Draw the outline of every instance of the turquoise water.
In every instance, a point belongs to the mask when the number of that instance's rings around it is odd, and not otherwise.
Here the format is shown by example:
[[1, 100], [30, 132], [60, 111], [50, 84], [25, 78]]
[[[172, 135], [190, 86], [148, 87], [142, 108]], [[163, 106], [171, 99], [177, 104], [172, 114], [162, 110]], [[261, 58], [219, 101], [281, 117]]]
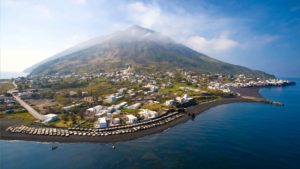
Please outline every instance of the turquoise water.
[[[75, 144], [60, 144], [57, 150], [51, 151], [51, 144], [22, 141], [0, 141], [0, 169], [13, 168], [28, 168], [32, 169], [39, 168], [53, 168], [57, 169], [64, 168], [103, 168], [107, 169], [114, 168], [128, 168], [132, 169], [137, 168], [206, 168], [251, 169], [255, 168], [272, 169], [277, 169], [281, 168], [292, 169], [300, 169], [300, 79], [292, 79], [298, 82], [296, 86], [292, 86], [284, 88], [267, 88], [261, 90], [261, 94], [268, 98], [285, 103], [284, 107], [253, 103], [238, 103], [219, 106], [211, 109], [196, 117], [194, 121], [189, 121], [183, 124], [178, 125], [161, 133], [131, 141], [112, 144], [91, 144], [87, 143]], [[110, 147], [115, 144], [116, 150]]]

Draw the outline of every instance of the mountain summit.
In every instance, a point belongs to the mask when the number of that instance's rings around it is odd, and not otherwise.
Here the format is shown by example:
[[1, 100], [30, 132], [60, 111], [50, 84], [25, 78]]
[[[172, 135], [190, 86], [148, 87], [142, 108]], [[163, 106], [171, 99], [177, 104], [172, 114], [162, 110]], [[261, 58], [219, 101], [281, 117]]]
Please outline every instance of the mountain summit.
[[77, 45], [45, 60], [28, 69], [33, 75], [38, 75], [58, 73], [64, 74], [76, 72], [80, 73], [106, 71], [116, 70], [129, 64], [139, 68], [153, 68], [157, 70], [170, 70], [180, 68], [197, 72], [206, 72], [230, 74], [241, 74], [241, 73], [258, 77], [265, 77], [272, 76], [263, 72], [253, 70], [240, 66], [234, 65], [217, 60], [195, 51], [185, 46], [174, 41], [170, 38], [152, 30], [135, 25], [134, 25], [124, 30], [119, 31], [107, 36], [95, 38]]
[[163, 43], [170, 43], [172, 40], [169, 38], [159, 33], [152, 30], [135, 25], [131, 26], [128, 29], [114, 33], [111, 35], [107, 37], [106, 37], [104, 41], [108, 42], [108, 41], [116, 43], [132, 42], [137, 41], [155, 41]]

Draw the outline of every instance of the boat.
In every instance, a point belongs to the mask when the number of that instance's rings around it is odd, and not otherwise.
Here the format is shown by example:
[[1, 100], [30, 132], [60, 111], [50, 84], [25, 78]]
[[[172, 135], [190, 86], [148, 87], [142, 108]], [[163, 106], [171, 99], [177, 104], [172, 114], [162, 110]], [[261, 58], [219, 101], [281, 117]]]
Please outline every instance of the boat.
[[55, 150], [59, 147], [55, 145], [54, 145], [53, 144], [51, 149], [54, 150]]

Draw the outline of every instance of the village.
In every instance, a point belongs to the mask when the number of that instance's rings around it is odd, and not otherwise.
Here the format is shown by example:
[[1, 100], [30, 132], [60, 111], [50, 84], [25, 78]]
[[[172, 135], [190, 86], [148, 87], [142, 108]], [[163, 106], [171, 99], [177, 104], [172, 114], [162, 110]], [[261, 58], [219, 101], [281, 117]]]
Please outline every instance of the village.
[[[179, 69], [173, 72], [140, 72], [130, 65], [125, 69], [108, 73], [94, 73], [81, 75], [75, 74], [69, 74], [63, 75], [55, 74], [50, 76], [34, 77], [30, 76], [13, 79], [14, 89], [9, 90], [8, 94], [0, 95], [1, 110], [2, 114], [11, 114], [29, 111], [36, 119], [29, 124], [50, 127], [69, 128], [78, 128], [109, 129], [125, 129], [131, 125], [144, 126], [139, 128], [146, 128], [145, 125], [155, 121], [159, 125], [166, 123], [158, 119], [175, 119], [181, 116], [173, 112], [181, 111], [188, 107], [205, 102], [217, 100], [223, 98], [232, 97], [236, 97], [240, 94], [235, 92], [231, 88], [278, 86], [282, 86], [290, 84], [291, 82], [284, 80], [252, 78], [242, 74], [237, 76], [216, 74], [198, 74], [194, 72]], [[76, 134], [71, 132], [67, 134]]]

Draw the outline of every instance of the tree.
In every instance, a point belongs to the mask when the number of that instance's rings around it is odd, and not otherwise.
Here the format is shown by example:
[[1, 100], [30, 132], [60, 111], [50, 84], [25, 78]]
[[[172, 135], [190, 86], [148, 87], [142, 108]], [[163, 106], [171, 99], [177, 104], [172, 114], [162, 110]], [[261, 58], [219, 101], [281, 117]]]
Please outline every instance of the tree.
[[77, 93], [78, 97], [82, 97], [82, 90], [77, 90]]
[[67, 121], [69, 120], [68, 115], [69, 114], [65, 113], [62, 115], [62, 120], [66, 122]]
[[71, 113], [71, 119], [73, 124], [76, 124], [76, 117], [74, 113]]
[[80, 110], [79, 113], [78, 113], [82, 121], [84, 118], [84, 111]]
[[18, 84], [18, 90], [22, 91], [24, 87], [23, 86], [22, 84]]

